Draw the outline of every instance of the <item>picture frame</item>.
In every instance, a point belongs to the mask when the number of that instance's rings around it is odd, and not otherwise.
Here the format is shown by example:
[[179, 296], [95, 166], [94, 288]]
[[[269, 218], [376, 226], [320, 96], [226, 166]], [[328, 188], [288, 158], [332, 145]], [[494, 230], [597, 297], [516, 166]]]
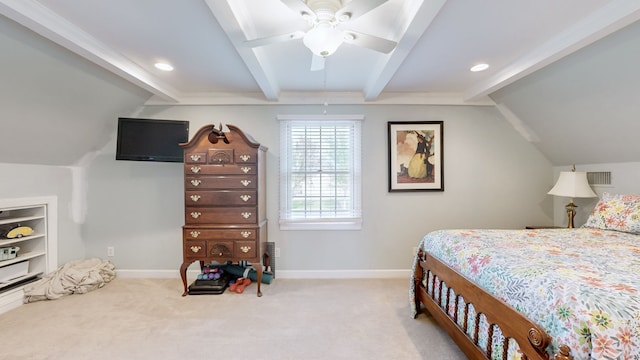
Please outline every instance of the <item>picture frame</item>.
[[444, 191], [444, 169], [443, 162], [444, 158], [443, 147], [443, 121], [398, 121], [396, 122], [388, 122], [388, 144], [389, 156], [388, 160], [389, 192], [418, 191]]

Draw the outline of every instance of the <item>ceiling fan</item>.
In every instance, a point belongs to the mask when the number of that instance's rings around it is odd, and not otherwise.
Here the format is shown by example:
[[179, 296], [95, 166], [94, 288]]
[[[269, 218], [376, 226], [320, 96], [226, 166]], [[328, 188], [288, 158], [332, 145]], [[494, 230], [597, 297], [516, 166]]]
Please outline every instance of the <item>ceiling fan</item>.
[[348, 23], [383, 4], [389, 0], [353, 0], [349, 2], [342, 0], [280, 0], [287, 6], [305, 19], [310, 27], [305, 31], [297, 31], [290, 33], [250, 40], [244, 43], [250, 47], [256, 47], [293, 40], [302, 39], [304, 45], [312, 51], [313, 55], [311, 67], [311, 71], [322, 70], [324, 66], [325, 58], [334, 53], [343, 42], [385, 53], [391, 52], [397, 46], [397, 42], [349, 29]]

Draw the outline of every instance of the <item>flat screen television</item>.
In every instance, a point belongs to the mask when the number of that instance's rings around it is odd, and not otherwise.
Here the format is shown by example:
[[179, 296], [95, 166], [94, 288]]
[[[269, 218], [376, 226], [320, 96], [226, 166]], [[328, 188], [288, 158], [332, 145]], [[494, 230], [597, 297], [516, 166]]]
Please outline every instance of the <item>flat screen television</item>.
[[148, 161], [165, 162], [183, 162], [183, 150], [178, 144], [188, 142], [189, 128], [189, 122], [180, 120], [166, 120], [131, 118], [118, 118], [116, 160]]

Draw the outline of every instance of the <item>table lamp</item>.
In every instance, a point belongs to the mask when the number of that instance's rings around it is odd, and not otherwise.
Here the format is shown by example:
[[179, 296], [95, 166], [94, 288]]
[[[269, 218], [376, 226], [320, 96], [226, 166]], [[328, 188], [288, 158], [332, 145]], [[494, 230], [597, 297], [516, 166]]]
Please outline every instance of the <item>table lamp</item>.
[[593, 191], [588, 183], [586, 172], [576, 172], [574, 164], [572, 171], [565, 171], [561, 172], [556, 183], [548, 193], [548, 194], [556, 196], [568, 197], [571, 199], [569, 204], [566, 206], [568, 218], [568, 228], [574, 228], [574, 218], [576, 213], [575, 208], [578, 206], [573, 203], [573, 198], [592, 198], [598, 196]]

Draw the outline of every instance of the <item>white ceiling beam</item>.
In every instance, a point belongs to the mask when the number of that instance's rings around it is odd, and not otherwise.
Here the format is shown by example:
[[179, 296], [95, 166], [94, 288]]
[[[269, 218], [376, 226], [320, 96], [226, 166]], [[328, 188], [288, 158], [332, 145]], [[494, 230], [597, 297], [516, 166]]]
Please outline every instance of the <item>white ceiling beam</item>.
[[271, 69], [270, 64], [263, 52], [262, 48], [251, 48], [244, 45], [245, 38], [243, 29], [236, 19], [238, 18], [234, 12], [246, 12], [241, 8], [244, 6], [242, 1], [233, 1], [233, 10], [228, 1], [214, 0], [206, 0], [208, 7], [222, 28], [228, 36], [233, 45], [262, 91], [267, 100], [276, 101], [278, 98], [280, 90], [274, 73]]
[[169, 102], [178, 102], [179, 94], [175, 89], [161, 82], [152, 75], [119, 53], [110, 48], [76, 26], [72, 24], [37, 1], [13, 0], [0, 0], [0, 13], [53, 42], [60, 45], [136, 85]]
[[518, 80], [523, 78], [548, 65], [640, 19], [640, 1], [614, 0], [609, 2], [600, 9], [536, 48], [487, 80], [480, 82], [466, 91], [464, 98], [471, 101], [488, 95]]
[[398, 29], [398, 33], [403, 34], [396, 47], [392, 52], [382, 57], [376, 69], [371, 76], [370, 81], [364, 88], [364, 97], [368, 100], [372, 100], [378, 97], [409, 54], [417, 42], [430, 25], [446, 2], [446, 0], [433, 0], [429, 1], [417, 0], [411, 0], [404, 3], [402, 14], [406, 17], [413, 17], [405, 20], [400, 17], [397, 21], [398, 24], [408, 24], [407, 29]]

